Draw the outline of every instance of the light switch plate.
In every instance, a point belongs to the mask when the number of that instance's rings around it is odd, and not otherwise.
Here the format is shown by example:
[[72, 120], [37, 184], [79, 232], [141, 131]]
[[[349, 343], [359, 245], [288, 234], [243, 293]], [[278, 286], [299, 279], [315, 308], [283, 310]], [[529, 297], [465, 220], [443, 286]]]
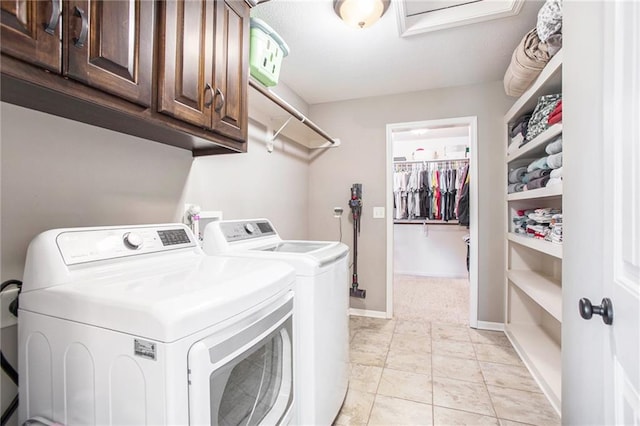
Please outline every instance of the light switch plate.
[[373, 218], [378, 218], [380, 219], [385, 217], [385, 207], [373, 207]]

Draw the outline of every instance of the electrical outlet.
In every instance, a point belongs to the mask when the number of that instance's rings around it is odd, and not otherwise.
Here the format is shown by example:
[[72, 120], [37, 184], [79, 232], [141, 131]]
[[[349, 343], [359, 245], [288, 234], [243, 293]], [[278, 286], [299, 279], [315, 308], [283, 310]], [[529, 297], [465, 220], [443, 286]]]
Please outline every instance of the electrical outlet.
[[9, 289], [5, 289], [0, 295], [0, 328], [10, 327], [17, 324], [17, 319], [9, 310], [9, 306], [12, 301], [17, 297], [18, 293], [18, 288], [11, 288]]
[[338, 218], [339, 217], [341, 216], [344, 210], [342, 207], [334, 207], [333, 209], [334, 217]]

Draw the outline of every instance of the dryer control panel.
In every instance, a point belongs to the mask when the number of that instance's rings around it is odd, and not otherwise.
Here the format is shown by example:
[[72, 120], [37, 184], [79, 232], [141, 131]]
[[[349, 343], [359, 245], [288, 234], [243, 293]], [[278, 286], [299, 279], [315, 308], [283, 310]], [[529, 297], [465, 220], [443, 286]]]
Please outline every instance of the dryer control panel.
[[246, 221], [223, 221], [219, 223], [219, 227], [227, 242], [234, 242], [264, 237], [268, 237], [276, 235], [274, 228], [268, 220], [248, 220]]
[[179, 248], [197, 247], [195, 241], [190, 231], [186, 226], [179, 224], [170, 224], [157, 226], [144, 226], [121, 228], [112, 227], [100, 228], [83, 228], [63, 230], [56, 236], [56, 243], [66, 265], [70, 265], [122, 257], [173, 250]]

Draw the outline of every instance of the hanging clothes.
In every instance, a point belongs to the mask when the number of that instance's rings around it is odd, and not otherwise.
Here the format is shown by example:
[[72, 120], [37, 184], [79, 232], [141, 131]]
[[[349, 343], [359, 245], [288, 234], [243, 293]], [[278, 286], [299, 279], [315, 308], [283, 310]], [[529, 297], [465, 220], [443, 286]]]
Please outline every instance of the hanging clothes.
[[468, 168], [468, 160], [440, 160], [436, 161], [408, 162], [400, 162], [395, 165], [393, 177], [394, 220], [442, 220], [446, 222], [457, 220], [459, 213], [458, 209], [463, 186], [466, 178], [465, 172]]

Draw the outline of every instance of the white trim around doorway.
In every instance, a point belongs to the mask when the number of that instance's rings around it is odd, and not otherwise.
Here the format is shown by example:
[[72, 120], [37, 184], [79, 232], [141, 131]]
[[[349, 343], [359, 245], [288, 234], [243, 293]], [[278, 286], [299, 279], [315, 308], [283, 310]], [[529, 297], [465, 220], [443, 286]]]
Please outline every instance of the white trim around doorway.
[[386, 129], [386, 226], [387, 243], [386, 256], [387, 271], [386, 282], [386, 318], [393, 318], [393, 280], [394, 276], [393, 261], [394, 250], [393, 213], [393, 142], [392, 134], [394, 130], [416, 128], [433, 128], [449, 126], [469, 126], [470, 162], [470, 252], [469, 279], [470, 283], [469, 308], [469, 325], [473, 328], [478, 328], [478, 201], [478, 166], [477, 116], [472, 116], [446, 119], [430, 120], [412, 122], [387, 124]]

